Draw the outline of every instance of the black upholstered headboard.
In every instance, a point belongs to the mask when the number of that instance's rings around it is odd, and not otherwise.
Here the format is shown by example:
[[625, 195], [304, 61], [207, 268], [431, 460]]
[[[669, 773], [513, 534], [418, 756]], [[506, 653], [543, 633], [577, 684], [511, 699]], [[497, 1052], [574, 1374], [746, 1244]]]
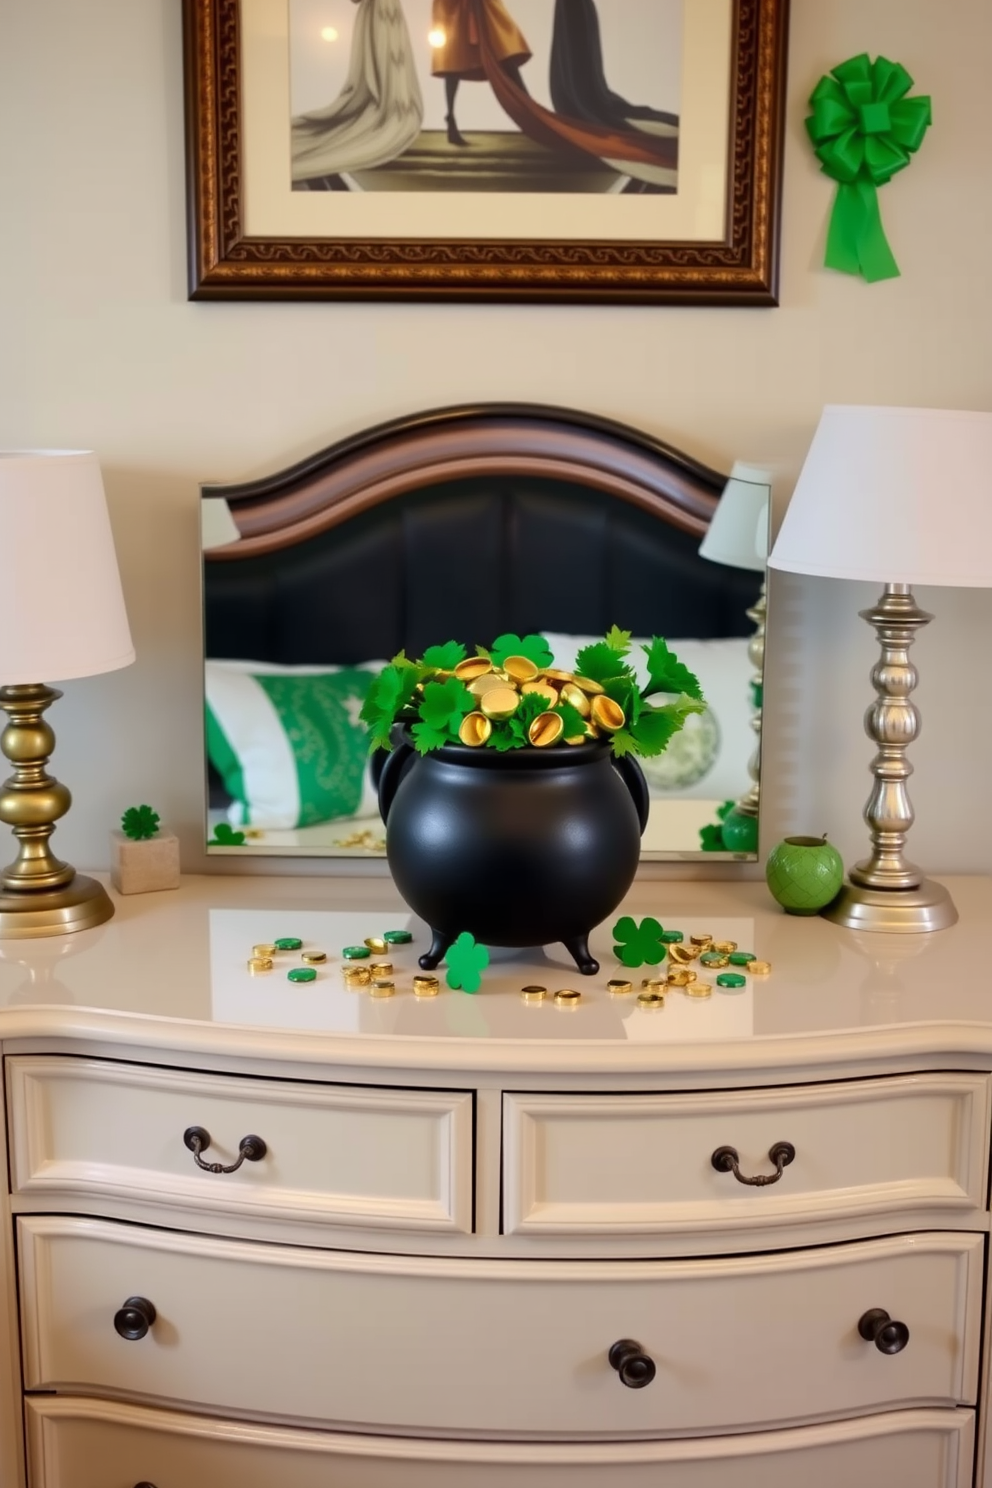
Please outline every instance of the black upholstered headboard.
[[614, 623], [636, 634], [705, 639], [748, 634], [747, 608], [757, 598], [761, 575], [700, 560], [697, 549], [727, 478], [640, 432], [594, 416], [536, 405], [492, 404], [439, 410], [370, 429], [272, 477], [243, 485], [205, 486], [203, 496], [225, 498], [241, 537], [204, 553], [206, 656], [301, 664], [346, 664], [391, 656], [404, 646], [410, 656], [448, 638], [486, 644], [505, 631], [601, 634]]

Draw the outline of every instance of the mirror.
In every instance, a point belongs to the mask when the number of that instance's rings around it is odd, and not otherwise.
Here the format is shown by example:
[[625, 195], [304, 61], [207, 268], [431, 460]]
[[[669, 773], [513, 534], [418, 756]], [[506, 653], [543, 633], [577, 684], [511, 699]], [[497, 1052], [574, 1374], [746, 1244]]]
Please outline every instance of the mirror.
[[383, 839], [359, 713], [370, 675], [401, 648], [414, 657], [448, 638], [484, 646], [506, 631], [545, 634], [559, 669], [571, 670], [580, 647], [617, 624], [634, 636], [633, 664], [643, 656], [636, 642], [660, 633], [700, 680], [708, 705], [656, 760], [642, 760], [653, 802], [641, 854], [646, 859], [708, 860], [755, 857], [764, 604], [761, 514], [767, 525], [767, 493], [737, 524], [737, 553], [712, 516], [731, 507], [727, 477], [636, 430], [586, 414], [534, 405], [488, 405], [435, 411], [368, 430], [271, 477], [248, 484], [202, 488], [208, 852], [292, 856], [382, 856]]

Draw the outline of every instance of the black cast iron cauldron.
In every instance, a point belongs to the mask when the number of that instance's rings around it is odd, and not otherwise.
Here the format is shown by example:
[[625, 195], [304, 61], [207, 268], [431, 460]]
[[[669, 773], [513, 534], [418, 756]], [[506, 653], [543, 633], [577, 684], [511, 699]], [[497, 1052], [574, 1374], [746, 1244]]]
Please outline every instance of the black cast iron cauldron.
[[420, 957], [421, 968], [434, 970], [460, 932], [469, 931], [478, 942], [492, 946], [531, 947], [562, 941], [584, 974], [594, 974], [600, 968], [589, 952], [588, 934], [619, 905], [635, 876], [649, 804], [647, 785], [635, 758], [613, 759], [609, 741], [595, 741], [569, 748], [498, 751], [452, 744], [420, 756], [402, 730], [399, 744], [386, 758], [379, 778], [379, 808], [386, 827], [386, 853], [396, 886], [413, 911], [432, 927], [430, 950]]

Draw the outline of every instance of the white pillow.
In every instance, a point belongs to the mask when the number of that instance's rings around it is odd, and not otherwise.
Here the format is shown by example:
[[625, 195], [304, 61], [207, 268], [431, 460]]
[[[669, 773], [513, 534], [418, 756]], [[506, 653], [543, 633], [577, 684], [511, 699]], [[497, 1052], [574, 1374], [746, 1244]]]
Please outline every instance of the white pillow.
[[378, 804], [370, 781], [367, 730], [358, 715], [372, 676], [386, 664], [374, 660], [353, 667], [288, 666], [248, 661], [206, 660], [205, 675], [207, 753], [232, 799], [227, 818], [232, 825], [284, 830], [355, 816], [374, 816]]
[[[756, 746], [756, 736], [749, 723], [754, 713], [751, 697], [751, 679], [755, 671], [747, 656], [748, 638], [725, 638], [710, 640], [666, 639], [670, 648], [698, 678], [708, 705], [706, 714], [691, 716], [660, 757], [639, 760], [653, 796], [698, 799], [737, 800], [751, 785], [746, 765]], [[573, 670], [579, 650], [603, 638], [544, 632], [556, 662], [563, 670]], [[627, 659], [643, 687], [647, 682], [646, 656], [641, 648], [648, 640], [633, 638]]]

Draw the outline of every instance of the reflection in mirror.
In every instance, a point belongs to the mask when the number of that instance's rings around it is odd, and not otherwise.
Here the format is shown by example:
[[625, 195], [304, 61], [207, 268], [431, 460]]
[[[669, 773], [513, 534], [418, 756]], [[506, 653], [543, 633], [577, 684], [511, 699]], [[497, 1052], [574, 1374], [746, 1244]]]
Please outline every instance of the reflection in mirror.
[[[645, 434], [594, 416], [533, 405], [485, 405], [437, 411], [368, 430], [276, 475], [249, 484], [202, 488], [208, 849], [211, 853], [292, 856], [382, 856], [384, 841], [359, 713], [372, 674], [403, 647], [411, 657], [448, 638], [485, 646], [504, 632], [545, 634], [560, 668], [570, 671], [579, 648], [617, 624], [640, 642], [661, 634], [699, 678], [709, 705], [657, 759], [642, 761], [653, 801], [641, 855], [658, 860], [753, 857], [755, 837], [723, 840], [721, 825], [736, 804], [754, 824], [758, 809], [755, 722], [760, 696], [763, 555], [756, 550], [757, 519], [750, 516], [751, 562], [726, 556], [726, 546], [699, 553], [716, 511], [736, 505], [726, 478]], [[740, 484], [755, 486], [753, 469]]]

